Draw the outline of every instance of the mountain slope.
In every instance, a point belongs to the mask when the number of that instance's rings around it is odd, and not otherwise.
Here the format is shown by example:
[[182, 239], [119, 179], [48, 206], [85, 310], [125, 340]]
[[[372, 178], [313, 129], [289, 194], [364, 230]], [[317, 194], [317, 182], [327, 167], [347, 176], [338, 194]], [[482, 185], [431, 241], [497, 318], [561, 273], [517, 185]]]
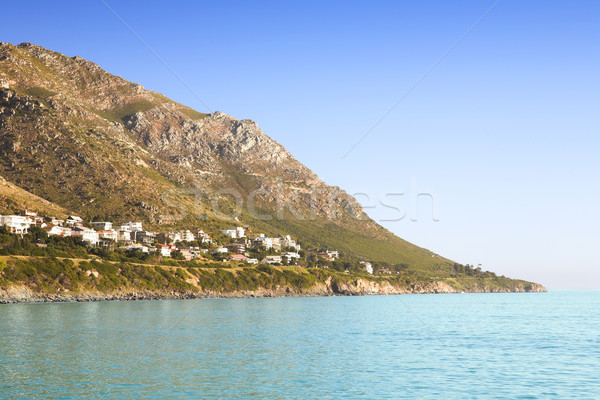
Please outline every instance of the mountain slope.
[[88, 218], [96, 217], [116, 221], [140, 219], [152, 228], [163, 226], [215, 229], [235, 223], [235, 219], [269, 234], [291, 234], [308, 246], [336, 249], [348, 256], [393, 264], [403, 264], [425, 276], [451, 276], [452, 262], [400, 239], [376, 223], [366, 215], [356, 200], [339, 188], [328, 186], [280, 145], [261, 131], [254, 121], [236, 119], [223, 113], [202, 114], [133, 83], [108, 73], [93, 63], [77, 57], [69, 57], [26, 42], [17, 46], [3, 42], [0, 46], [0, 81], [9, 82], [10, 89], [0, 89], [0, 174], [24, 189]]

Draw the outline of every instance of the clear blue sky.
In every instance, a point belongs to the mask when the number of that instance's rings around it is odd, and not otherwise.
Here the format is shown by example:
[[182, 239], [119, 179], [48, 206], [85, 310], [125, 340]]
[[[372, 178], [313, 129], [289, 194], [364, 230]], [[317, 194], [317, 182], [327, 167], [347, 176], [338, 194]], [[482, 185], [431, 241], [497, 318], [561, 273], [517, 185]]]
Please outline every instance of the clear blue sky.
[[[239, 118], [250, 118], [326, 181], [354, 193], [368, 193], [358, 198], [365, 204], [383, 201], [408, 210], [405, 219], [381, 222], [403, 238], [462, 263], [478, 264], [497, 273], [542, 282], [550, 288], [600, 288], [600, 1], [501, 1], [353, 151], [341, 158], [495, 2], [491, 1], [423, 2], [247, 2], [133, 2], [105, 0], [196, 93], [213, 110], [220, 110]], [[70, 56], [79, 55], [114, 73], [204, 112], [208, 109], [100, 1], [4, 2], [1, 7], [0, 41], [36, 43]], [[439, 221], [431, 221], [430, 200], [421, 196], [419, 220], [411, 222], [411, 196], [421, 191], [434, 194]], [[367, 211], [377, 220], [397, 218], [398, 212], [380, 205]], [[403, 192], [404, 196], [383, 196]]]

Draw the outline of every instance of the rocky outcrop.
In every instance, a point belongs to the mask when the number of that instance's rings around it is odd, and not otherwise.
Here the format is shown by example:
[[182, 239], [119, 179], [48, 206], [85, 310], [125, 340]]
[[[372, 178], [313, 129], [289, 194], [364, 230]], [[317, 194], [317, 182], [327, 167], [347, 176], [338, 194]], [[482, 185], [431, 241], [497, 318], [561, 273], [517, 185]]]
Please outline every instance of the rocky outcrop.
[[[195, 291], [177, 291], [159, 290], [153, 291], [125, 290], [107, 293], [97, 291], [81, 293], [75, 293], [65, 292], [53, 294], [43, 294], [37, 293], [24, 286], [11, 286], [7, 288], [0, 288], [0, 304], [43, 302], [74, 302], [107, 301], [155, 300], [166, 299], [226, 298], [296, 297], [335, 296], [390, 295], [413, 294], [439, 294], [464, 293], [441, 281], [423, 283], [419, 282], [409, 286], [395, 286], [386, 281], [376, 281], [359, 278], [342, 282], [330, 277], [324, 282], [320, 282], [309, 288], [299, 288], [288, 285], [284, 285], [273, 288], [258, 288], [254, 290], [226, 291], [215, 289], [202, 289]], [[546, 292], [545, 288], [537, 283], [511, 289], [476, 287], [467, 292], [473, 293], [505, 293]]]

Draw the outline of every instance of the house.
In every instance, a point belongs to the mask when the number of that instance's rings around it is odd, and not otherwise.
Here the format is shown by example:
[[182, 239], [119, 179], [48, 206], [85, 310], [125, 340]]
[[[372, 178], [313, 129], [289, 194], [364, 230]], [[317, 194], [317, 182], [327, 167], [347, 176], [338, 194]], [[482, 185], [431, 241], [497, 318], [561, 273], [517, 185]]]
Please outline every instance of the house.
[[272, 248], [277, 251], [280, 251], [282, 247], [281, 244], [281, 239], [277, 237], [273, 238], [271, 238]]
[[129, 222], [124, 225], [124, 226], [132, 232], [143, 231], [142, 222]]
[[149, 249], [148, 247], [140, 244], [134, 244], [136, 243], [121, 247], [121, 249], [128, 250], [134, 250], [132, 251], [138, 250], [142, 252], [143, 253], [148, 253]]
[[189, 242], [195, 241], [196, 239], [193, 233], [190, 230], [180, 231], [180, 241]]
[[321, 250], [321, 251], [318, 252], [318, 257], [330, 261], [335, 261], [338, 257], [339, 259], [339, 255], [338, 251]]
[[221, 230], [221, 234], [222, 233], [226, 236], [235, 239], [237, 238], [237, 230], [234, 228], [231, 228], [227, 229]]
[[44, 220], [47, 224], [51, 225], [62, 226], [66, 220], [58, 218], [54, 217], [45, 217]]
[[48, 225], [43, 228], [49, 236], [55, 235], [57, 236], [66, 237], [70, 237], [71, 235], [72, 229], [68, 227], [65, 227], [53, 225]]
[[271, 256], [266, 256], [262, 261], [262, 263], [271, 264], [281, 264], [282, 260], [282, 258], [283, 257], [279, 256], [269, 255]]
[[280, 242], [282, 247], [285, 248], [293, 248], [297, 251], [296, 252], [300, 250], [300, 245], [298, 245], [296, 241], [292, 239], [289, 235], [285, 235], [280, 237]]
[[61, 234], [61, 230], [60, 227], [53, 225], [47, 225], [47, 226], [43, 228], [46, 232], [48, 236], [52, 236], [55, 235], [57, 236]]
[[133, 231], [132, 233], [135, 242], [144, 244], [145, 245], [152, 245], [155, 241], [155, 236], [156, 236], [154, 232], [144, 231]]
[[91, 222], [91, 226], [94, 228], [101, 230], [109, 231], [113, 229], [113, 225], [112, 222]]
[[92, 245], [96, 245], [98, 243], [99, 239], [98, 233], [92, 229], [83, 227], [76, 227], [71, 230], [71, 236], [78, 237]]
[[161, 256], [166, 257], [170, 257], [172, 252], [171, 247], [171, 246], [164, 244], [160, 244], [160, 243], [156, 245], [157, 250], [160, 254]]
[[35, 224], [40, 226], [44, 223], [44, 218], [37, 215], [37, 213], [33, 211], [27, 210], [29, 209], [25, 209], [19, 214], [22, 216], [26, 217], [28, 221], [29, 221], [31, 225]]
[[116, 242], [118, 239], [118, 232], [114, 230], [99, 230], [101, 231], [97, 231], [99, 238], [104, 239], [112, 240]]
[[31, 223], [27, 216], [9, 215], [7, 216], [0, 216], [0, 225], [5, 226], [10, 233], [15, 234], [27, 234]]
[[195, 230], [191, 232], [195, 235], [197, 241], [200, 243], [211, 243], [212, 241], [209, 234], [205, 233], [203, 230], [199, 229], [200, 230]]
[[242, 227], [236, 227], [235, 230], [236, 230], [236, 234], [237, 238], [241, 238], [245, 237], [245, 229]]
[[245, 261], [249, 264], [258, 264], [258, 259], [254, 258], [249, 258]]
[[173, 233], [165, 232], [161, 232], [156, 235], [156, 239], [159, 243], [164, 244], [166, 244], [174, 242], [174, 235]]
[[299, 254], [296, 252], [284, 252], [283, 254], [282, 252], [282, 257], [287, 259], [287, 262], [290, 263], [295, 262], [301, 258]]
[[77, 227], [82, 227], [83, 225], [83, 219], [77, 216], [70, 216], [65, 220], [65, 224], [68, 226]]
[[362, 264], [363, 268], [367, 273], [372, 274], [373, 274], [374, 271], [373, 270], [372, 264], [366, 261], [360, 261], [360, 264]]
[[119, 230], [118, 233], [117, 240], [120, 242], [128, 242], [132, 241], [131, 238], [131, 232], [127, 230]]
[[179, 247], [177, 250], [181, 253], [186, 261], [189, 261], [194, 258], [192, 251], [193, 250], [189, 247]]
[[198, 247], [192, 247], [194, 246], [190, 247], [189, 248], [192, 258], [204, 258], [201, 253], [205, 253], [209, 251], [206, 249], [202, 249]]
[[110, 239], [103, 238], [99, 238], [97, 243], [97, 247], [98, 246], [109, 251], [113, 251], [115, 248], [115, 241], [114, 241]]
[[245, 262], [247, 261], [247, 257], [243, 256], [245, 255], [237, 254], [233, 254], [228, 258], [232, 261]]
[[224, 253], [230, 252], [229, 251], [227, 247], [219, 247], [213, 250], [213, 254]]
[[242, 244], [234, 243], [234, 244], [227, 246], [226, 246], [229, 252], [237, 254], [244, 254], [246, 250], [246, 246]]
[[272, 248], [273, 248], [273, 243], [272, 238], [267, 237], [266, 238], [264, 234], [260, 234], [259, 236], [254, 239], [254, 245], [258, 247], [262, 247], [268, 250]]

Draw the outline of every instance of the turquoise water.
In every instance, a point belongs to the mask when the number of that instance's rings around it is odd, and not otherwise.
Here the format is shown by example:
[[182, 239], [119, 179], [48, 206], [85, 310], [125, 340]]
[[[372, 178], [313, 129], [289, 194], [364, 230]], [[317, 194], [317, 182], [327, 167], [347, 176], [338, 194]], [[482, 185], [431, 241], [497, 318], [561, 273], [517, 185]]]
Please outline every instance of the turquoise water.
[[553, 292], [546, 294], [482, 294], [304, 298], [239, 299], [0, 305], [0, 398], [59, 398], [182, 399], [186, 398], [229, 399], [267, 398], [272, 399], [480, 399], [485, 398], [538, 399], [555, 398], [600, 399], [600, 292]]

